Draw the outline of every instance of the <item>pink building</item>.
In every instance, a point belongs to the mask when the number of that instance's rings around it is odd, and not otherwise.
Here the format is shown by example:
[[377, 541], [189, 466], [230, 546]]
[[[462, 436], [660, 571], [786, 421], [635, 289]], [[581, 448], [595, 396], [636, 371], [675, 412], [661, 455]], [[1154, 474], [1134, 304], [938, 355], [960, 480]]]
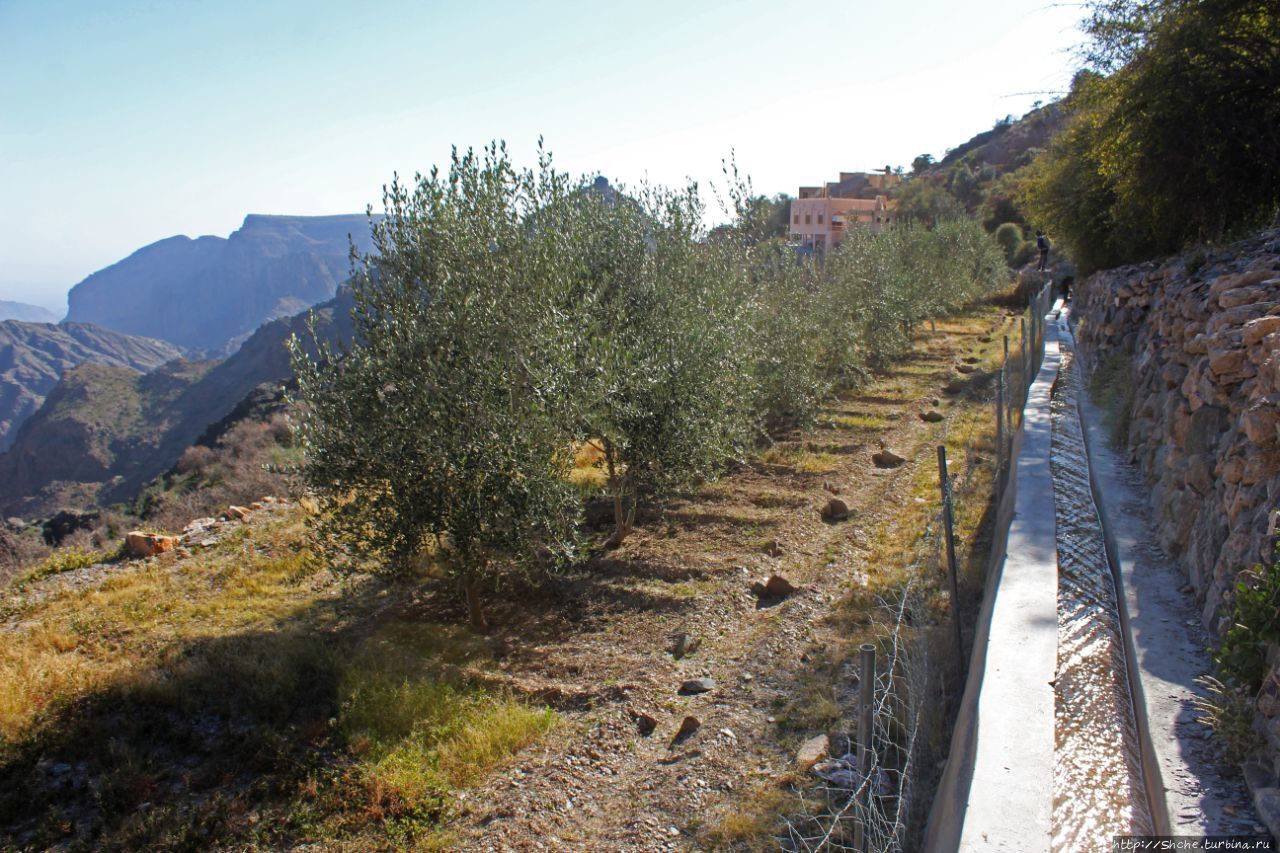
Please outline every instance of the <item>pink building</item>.
[[789, 233], [798, 237], [802, 246], [823, 253], [840, 246], [848, 229], [861, 226], [878, 231], [886, 224], [896, 223], [896, 202], [889, 199], [886, 193], [901, 182], [901, 178], [886, 167], [883, 173], [840, 173], [840, 180], [820, 187], [800, 187], [798, 196], [791, 204], [791, 221]]

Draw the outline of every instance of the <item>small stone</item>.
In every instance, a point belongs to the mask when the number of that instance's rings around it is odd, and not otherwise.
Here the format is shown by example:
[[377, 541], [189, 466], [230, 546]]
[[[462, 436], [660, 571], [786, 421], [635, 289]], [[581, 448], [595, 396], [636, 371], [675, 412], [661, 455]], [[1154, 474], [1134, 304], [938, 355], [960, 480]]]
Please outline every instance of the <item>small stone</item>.
[[[779, 575], [771, 575], [765, 583], [761, 585], [763, 592], [762, 598], [783, 598], [795, 592], [796, 588], [785, 578]], [[753, 584], [753, 591], [756, 589]]]
[[716, 688], [716, 683], [714, 679], [709, 677], [703, 677], [699, 678], [686, 680], [680, 685], [679, 693], [683, 695], [694, 695], [712, 691]]
[[892, 468], [897, 467], [904, 463], [906, 459], [891, 449], [885, 448], [874, 454], [872, 458], [877, 467], [884, 468]]
[[701, 726], [700, 721], [695, 717], [690, 715], [683, 718], [680, 726], [675, 737], [676, 742], [689, 737], [697, 731]]
[[838, 495], [840, 492], [839, 486], [831, 482], [825, 481], [822, 486], [824, 490], [832, 494]]
[[152, 557], [173, 550], [179, 543], [179, 537], [147, 533], [140, 531], [131, 531], [126, 534], [125, 540], [127, 553], [135, 557]]
[[849, 510], [847, 504], [838, 498], [831, 498], [825, 505], [821, 511], [821, 516], [824, 521], [840, 521], [849, 518]]
[[700, 638], [691, 635], [685, 632], [681, 632], [675, 636], [671, 649], [672, 656], [677, 660], [696, 651], [701, 642]]
[[229, 506], [226, 514], [231, 518], [243, 521], [247, 519], [251, 511], [245, 507], [234, 505]]
[[934, 423], [944, 420], [944, 416], [940, 411], [930, 409], [919, 413], [919, 417], [922, 421]]
[[829, 742], [827, 735], [822, 734], [808, 740], [801, 747], [796, 756], [796, 767], [803, 772], [809, 770], [828, 754]]
[[780, 544], [775, 540], [771, 540], [765, 544], [763, 550], [766, 555], [773, 558], [778, 558], [782, 556], [784, 552]]
[[973, 365], [967, 364], [960, 364], [955, 366], [955, 369], [962, 374], [972, 374], [976, 369]]

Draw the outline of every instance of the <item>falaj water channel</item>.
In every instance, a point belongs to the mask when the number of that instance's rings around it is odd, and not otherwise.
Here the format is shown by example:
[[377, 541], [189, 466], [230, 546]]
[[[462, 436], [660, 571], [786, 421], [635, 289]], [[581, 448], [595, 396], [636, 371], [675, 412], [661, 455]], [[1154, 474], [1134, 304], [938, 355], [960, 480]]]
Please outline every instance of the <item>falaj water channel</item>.
[[1152, 560], [1143, 503], [1124, 482], [1124, 466], [1082, 419], [1082, 408], [1095, 420], [1098, 414], [1082, 397], [1084, 371], [1074, 350], [1065, 310], [1059, 302], [1046, 317], [1043, 360], [1028, 391], [1022, 428], [1013, 441], [1015, 464], [997, 521], [1000, 542], [978, 626], [968, 679], [949, 758], [930, 819], [928, 850], [1094, 851], [1107, 848], [1116, 835], [1261, 833], [1238, 780], [1231, 779], [1206, 743], [1207, 730], [1196, 720], [1194, 678], [1212, 670], [1189, 596], [1170, 595], [1185, 584], [1171, 559]]
[[1066, 347], [1051, 398], [1052, 438], [1051, 463], [1058, 562], [1058, 646], [1055, 691], [1052, 845], [1054, 851], [1096, 850], [1099, 841], [1121, 834], [1153, 834], [1154, 827], [1145, 789], [1139, 735], [1131, 690], [1116, 586], [1105, 547], [1101, 521], [1092, 496], [1087, 452], [1077, 407], [1079, 376], [1070, 347]]

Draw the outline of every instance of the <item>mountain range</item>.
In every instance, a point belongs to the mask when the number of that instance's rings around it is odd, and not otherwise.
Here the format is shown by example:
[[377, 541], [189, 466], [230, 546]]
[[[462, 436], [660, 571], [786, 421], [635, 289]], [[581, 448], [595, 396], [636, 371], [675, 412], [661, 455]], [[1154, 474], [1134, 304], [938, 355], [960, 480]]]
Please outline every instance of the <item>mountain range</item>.
[[0, 300], [0, 321], [11, 320], [36, 323], [53, 323], [59, 319], [53, 313], [42, 307], [19, 302]]
[[184, 354], [180, 348], [164, 341], [126, 335], [89, 324], [67, 323], [59, 325], [6, 320], [0, 322], [0, 452], [9, 446], [18, 427], [41, 406], [46, 397], [66, 371], [82, 364], [93, 364], [137, 372], [151, 370]]
[[351, 275], [350, 248], [366, 254], [373, 248], [369, 218], [364, 214], [312, 217], [251, 215], [228, 238], [174, 236], [143, 247], [124, 259], [87, 277], [69, 290], [67, 322], [89, 322], [121, 332], [166, 340], [187, 350], [219, 356], [231, 353], [266, 320], [293, 315], [335, 296], [339, 285]]
[[265, 385], [275, 386], [275, 393], [293, 377], [286, 342], [295, 334], [307, 342], [309, 317], [314, 315], [317, 340], [343, 343], [352, 337], [350, 312], [354, 303], [349, 291], [343, 290], [334, 299], [294, 316], [268, 322], [255, 331], [234, 354], [224, 360], [190, 361], [178, 358], [145, 373], [125, 365], [84, 364], [67, 370], [40, 408], [19, 427], [8, 450], [0, 456], [0, 515], [40, 515], [68, 506], [104, 505], [133, 498], [147, 482], [171, 468], [183, 451]]

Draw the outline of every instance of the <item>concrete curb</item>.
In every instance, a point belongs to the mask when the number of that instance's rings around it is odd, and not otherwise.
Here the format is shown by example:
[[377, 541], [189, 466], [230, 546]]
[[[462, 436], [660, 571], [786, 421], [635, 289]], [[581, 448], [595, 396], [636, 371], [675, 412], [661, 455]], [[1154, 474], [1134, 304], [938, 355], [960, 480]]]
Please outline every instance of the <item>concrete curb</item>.
[[930, 816], [926, 845], [928, 851], [982, 850], [1049, 851], [1053, 801], [1054, 693], [1051, 685], [1056, 669], [1057, 637], [1057, 564], [1053, 486], [1049, 463], [1051, 442], [1050, 394], [1061, 360], [1056, 325], [1046, 327], [1044, 359], [1028, 394], [1023, 430], [1014, 439], [1015, 474], [997, 517], [998, 525], [1011, 515], [1007, 537], [995, 536], [996, 543], [1005, 542], [1004, 554], [989, 576], [969, 666], [969, 675], [954, 730], [949, 757]]

